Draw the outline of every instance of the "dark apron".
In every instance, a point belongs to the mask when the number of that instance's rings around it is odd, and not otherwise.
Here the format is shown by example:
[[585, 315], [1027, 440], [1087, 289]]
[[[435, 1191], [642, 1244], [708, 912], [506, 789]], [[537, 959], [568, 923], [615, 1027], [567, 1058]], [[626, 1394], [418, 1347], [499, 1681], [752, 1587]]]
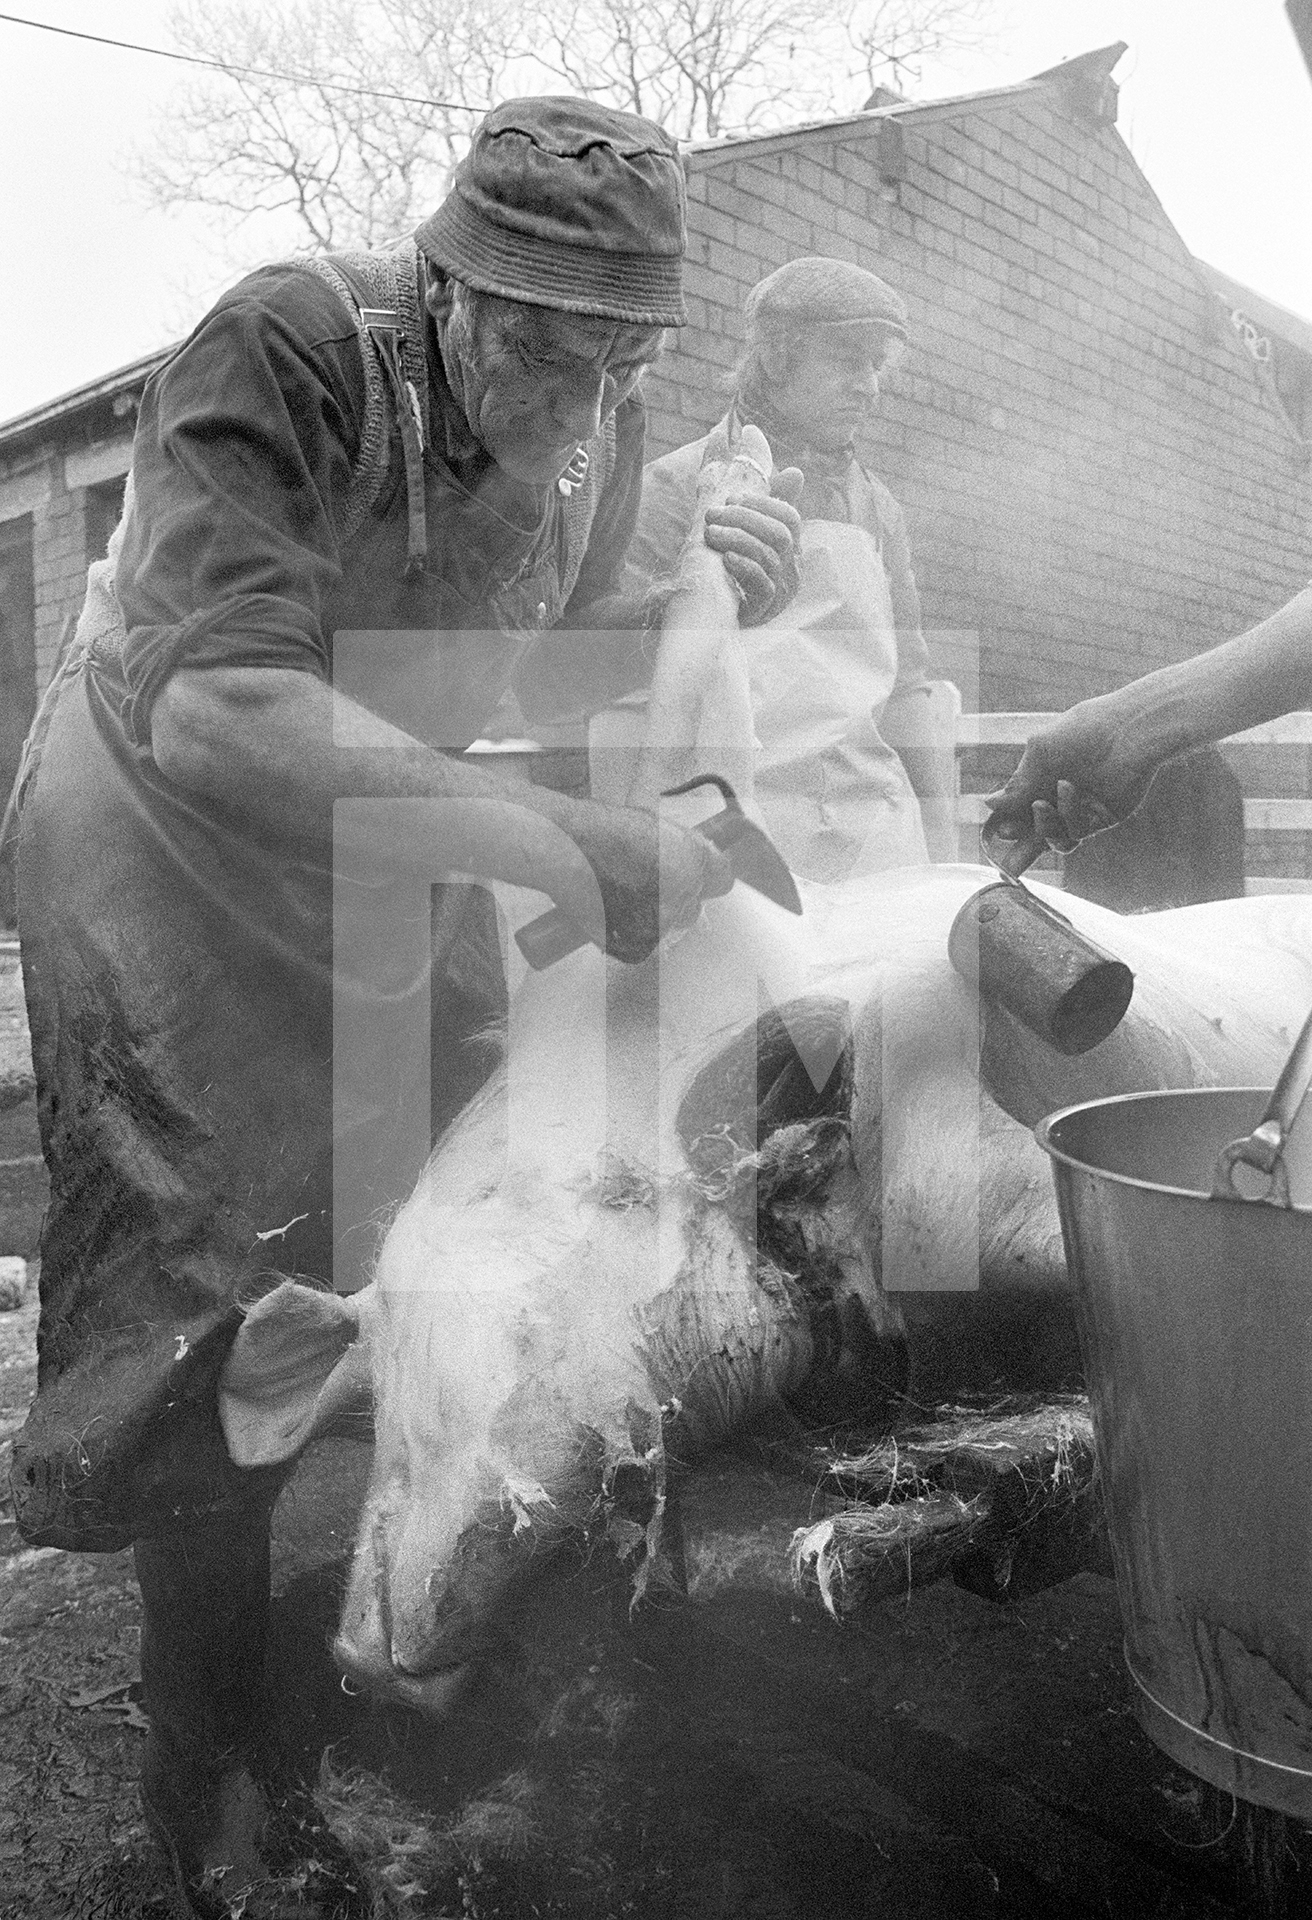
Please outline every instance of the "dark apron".
[[[18, 890], [23, 966], [51, 1200], [43, 1230], [37, 1398], [14, 1450], [12, 1483], [20, 1531], [34, 1544], [109, 1551], [262, 1493], [262, 1479], [231, 1464], [218, 1422], [216, 1383], [245, 1303], [289, 1273], [350, 1288], [364, 1282], [386, 1223], [411, 1190], [437, 1131], [468, 1101], [495, 1061], [487, 1033], [505, 1011], [501, 940], [490, 892], [469, 883], [426, 888], [384, 875], [338, 875], [335, 903], [330, 820], [298, 849], [168, 785], [134, 731], [122, 623], [113, 595], [111, 560], [93, 568], [80, 636], [86, 640], [43, 705], [19, 785]], [[377, 633], [343, 647], [345, 680], [356, 699], [409, 723], [446, 751], [463, 752], [506, 688], [530, 632], [555, 623], [581, 562], [614, 439], [606, 429], [587, 488], [565, 503], [552, 494], [536, 530], [499, 517], [498, 476], [475, 498], [437, 461], [426, 469], [429, 573], [406, 581], [406, 518], [400, 474], [343, 556], [343, 584], [323, 623], [331, 634]], [[417, 708], [387, 675], [388, 634], [407, 633]], [[334, 1077], [334, 1017], [354, 1038]], [[405, 926], [405, 938], [379, 944], [382, 925]], [[431, 1037], [426, 1059], [414, 1050], [426, 1023]]]
[[[366, 1020], [413, 1022], [414, 997], [431, 997], [431, 1063], [408, 1084], [370, 1084], [367, 1070], [333, 1117], [332, 873], [324, 864], [251, 839], [132, 772], [91, 674], [65, 687], [21, 815], [18, 872], [24, 975], [51, 1196], [43, 1231], [38, 1396], [14, 1452], [13, 1482], [20, 1528], [35, 1543], [107, 1551], [253, 1494], [252, 1478], [230, 1464], [216, 1417], [215, 1382], [239, 1320], [238, 1307], [286, 1273], [332, 1283], [335, 1237], [362, 1281], [382, 1223], [406, 1196], [423, 1160], [397, 1161], [393, 1136], [416, 1139], [414, 1102], [424, 1100], [423, 1146], [474, 1092], [494, 1056], [477, 1041], [505, 1004], [499, 942], [490, 894], [474, 886], [433, 889], [430, 928], [431, 970], [411, 964], [405, 977], [336, 980], [337, 993], [364, 998]], [[375, 915], [381, 904], [374, 889], [360, 907]], [[340, 1217], [345, 1194], [358, 1217]]]

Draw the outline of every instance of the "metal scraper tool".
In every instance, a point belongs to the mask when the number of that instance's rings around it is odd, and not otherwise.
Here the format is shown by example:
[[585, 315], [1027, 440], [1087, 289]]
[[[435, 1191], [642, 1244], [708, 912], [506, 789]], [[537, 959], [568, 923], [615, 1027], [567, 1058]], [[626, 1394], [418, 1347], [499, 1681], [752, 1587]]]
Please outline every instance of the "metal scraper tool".
[[[718, 775], [707, 773], [666, 791], [663, 797], [677, 797], [704, 785], [715, 785], [724, 801], [723, 809], [691, 829], [711, 841], [727, 858], [735, 878], [793, 914], [801, 914], [802, 906], [792, 874], [770, 839], [744, 812], [730, 783]], [[588, 942], [589, 936], [561, 908], [554, 908], [530, 922], [515, 935], [517, 944], [531, 966], [540, 971]]]

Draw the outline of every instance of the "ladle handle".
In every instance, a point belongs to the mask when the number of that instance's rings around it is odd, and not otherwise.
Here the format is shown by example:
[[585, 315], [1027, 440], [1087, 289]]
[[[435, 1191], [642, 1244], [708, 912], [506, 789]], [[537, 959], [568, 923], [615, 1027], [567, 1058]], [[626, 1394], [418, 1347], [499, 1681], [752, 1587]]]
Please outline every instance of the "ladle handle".
[[1004, 816], [994, 811], [981, 829], [981, 848], [987, 859], [1008, 879], [1017, 880], [1046, 849], [1047, 841], [1031, 822], [1015, 816]]
[[1213, 1174], [1212, 1197], [1227, 1199], [1247, 1198], [1234, 1186], [1233, 1169], [1239, 1161], [1266, 1175], [1272, 1184], [1262, 1200], [1288, 1208], [1291, 1204], [1287, 1172], [1283, 1157], [1286, 1142], [1312, 1084], [1312, 1012], [1309, 1013], [1278, 1078], [1262, 1118], [1252, 1133], [1222, 1148]]
[[1290, 1131], [1312, 1084], [1312, 1012], [1309, 1013], [1273, 1090], [1270, 1102], [1263, 1116], [1263, 1124], [1276, 1123], [1285, 1136]]

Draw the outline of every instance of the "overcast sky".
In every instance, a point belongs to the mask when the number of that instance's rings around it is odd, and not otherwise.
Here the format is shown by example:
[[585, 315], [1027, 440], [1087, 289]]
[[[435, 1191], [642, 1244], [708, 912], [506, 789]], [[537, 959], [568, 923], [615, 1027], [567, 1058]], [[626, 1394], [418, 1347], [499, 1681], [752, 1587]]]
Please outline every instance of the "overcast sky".
[[[132, 149], [150, 143], [155, 116], [190, 70], [175, 63], [90, 45], [0, 21], [0, 256], [6, 262], [0, 312], [0, 422], [181, 336], [237, 269], [259, 256], [259, 236], [247, 237], [245, 261], [199, 211], [151, 212], [129, 176]], [[991, 46], [927, 70], [913, 90], [916, 99], [1007, 84], [1081, 52], [1122, 39], [1130, 46], [1119, 68], [1120, 131], [1186, 242], [1199, 256], [1297, 312], [1312, 315], [1312, 89], [1279, 0], [997, 0]], [[19, 0], [13, 10], [49, 23], [167, 46], [169, 0]]]

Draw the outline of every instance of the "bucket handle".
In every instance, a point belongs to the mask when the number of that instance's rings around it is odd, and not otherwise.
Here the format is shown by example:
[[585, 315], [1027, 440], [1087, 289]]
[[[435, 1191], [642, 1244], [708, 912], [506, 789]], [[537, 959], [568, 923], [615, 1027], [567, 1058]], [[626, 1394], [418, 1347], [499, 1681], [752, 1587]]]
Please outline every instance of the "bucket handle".
[[[1312, 1083], [1312, 1011], [1308, 1014], [1274, 1088], [1261, 1121], [1251, 1134], [1225, 1145], [1218, 1156], [1213, 1174], [1211, 1198], [1227, 1200], [1254, 1200], [1288, 1209], [1291, 1205], [1287, 1170], [1283, 1156], [1287, 1138]], [[1240, 1162], [1267, 1177], [1267, 1191], [1254, 1195], [1244, 1194], [1234, 1185], [1234, 1167]]]

